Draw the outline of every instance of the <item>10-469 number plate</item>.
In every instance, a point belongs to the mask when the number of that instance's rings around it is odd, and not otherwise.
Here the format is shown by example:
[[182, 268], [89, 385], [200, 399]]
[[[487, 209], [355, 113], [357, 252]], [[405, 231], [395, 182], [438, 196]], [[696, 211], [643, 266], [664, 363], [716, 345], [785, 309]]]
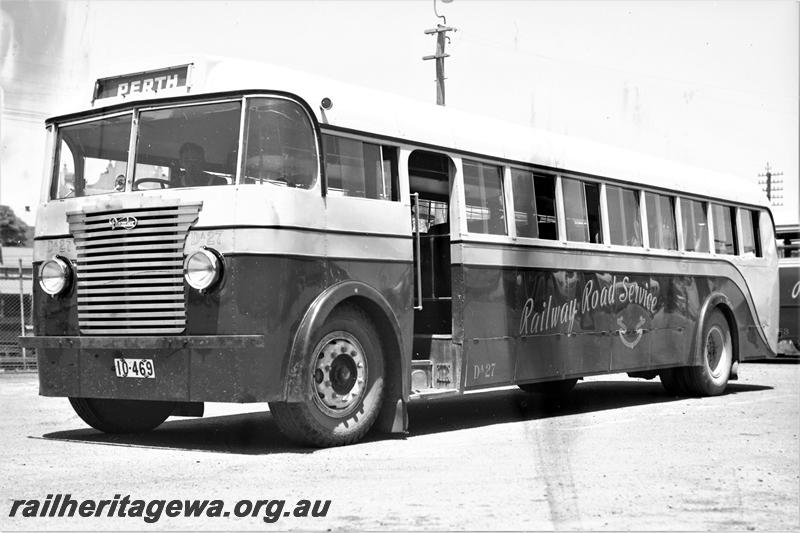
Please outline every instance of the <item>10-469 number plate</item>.
[[114, 360], [116, 376], [124, 378], [155, 378], [155, 371], [154, 364], [152, 359], [142, 359], [116, 358]]

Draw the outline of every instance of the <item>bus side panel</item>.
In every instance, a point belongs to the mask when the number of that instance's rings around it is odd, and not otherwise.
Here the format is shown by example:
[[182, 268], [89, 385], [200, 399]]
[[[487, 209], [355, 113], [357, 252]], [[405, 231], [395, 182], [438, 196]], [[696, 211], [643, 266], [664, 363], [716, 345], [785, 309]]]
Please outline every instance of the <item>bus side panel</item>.
[[197, 350], [192, 354], [190, 377], [191, 400], [252, 402], [278, 399], [282, 391], [281, 382], [282, 366], [288, 352], [293, 333], [307, 306], [329, 283], [324, 260], [316, 258], [289, 257], [269, 255], [241, 255], [225, 256], [225, 284], [217, 290], [205, 295], [189, 289], [188, 333], [192, 335], [237, 334], [264, 334], [266, 346], [260, 350]]
[[[189, 302], [204, 312], [191, 314], [190, 334], [208, 334], [212, 331], [235, 334], [265, 334], [265, 349], [260, 353], [249, 353], [240, 349], [235, 354], [209, 350], [195, 354], [192, 360], [191, 385], [193, 395], [205, 394], [211, 399], [230, 397], [229, 383], [241, 382], [235, 401], [260, 401], [282, 399], [284, 378], [288, 356], [298, 326], [307, 309], [320, 293], [332, 285], [348, 280], [359, 280], [375, 288], [386, 298], [398, 317], [410, 321], [411, 264], [350, 260], [326, 260], [319, 258], [284, 257], [261, 255], [241, 255], [225, 262], [231, 263], [229, 281], [216, 297], [205, 297], [195, 292], [191, 293]], [[210, 366], [215, 372], [203, 371]]]
[[694, 364], [693, 356], [702, 305], [714, 293], [724, 294], [730, 302], [738, 330], [738, 344], [742, 358], [757, 354], [763, 357], [769, 350], [758, 330], [746, 297], [734, 282], [725, 278], [665, 274], [619, 273], [536, 269], [464, 266], [462, 270], [464, 279], [465, 303], [457, 320], [464, 324], [465, 388], [558, 379], [566, 377]]
[[465, 374], [467, 386], [486, 386], [508, 384], [513, 378], [515, 363], [515, 352], [513, 332], [519, 319], [515, 314], [515, 308], [508, 303], [513, 299], [513, 287], [509, 286], [507, 273], [497, 268], [473, 267], [461, 267], [461, 272], [454, 278], [463, 283], [463, 307], [457, 308], [463, 315], [455, 320], [463, 325], [463, 352], [466, 363]]

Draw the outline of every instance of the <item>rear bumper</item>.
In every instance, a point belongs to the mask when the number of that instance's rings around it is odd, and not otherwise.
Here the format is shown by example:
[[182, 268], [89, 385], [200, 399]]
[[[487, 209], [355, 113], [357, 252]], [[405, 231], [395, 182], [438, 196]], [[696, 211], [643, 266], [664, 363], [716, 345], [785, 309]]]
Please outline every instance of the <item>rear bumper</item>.
[[[137, 337], [25, 337], [21, 342], [25, 347], [37, 348], [40, 394], [46, 396], [131, 399], [185, 402], [257, 402], [281, 400], [284, 393], [281, 384], [283, 352], [266, 349], [264, 335], [220, 335], [214, 336]], [[155, 369], [155, 378], [116, 377], [114, 358], [152, 359]]]

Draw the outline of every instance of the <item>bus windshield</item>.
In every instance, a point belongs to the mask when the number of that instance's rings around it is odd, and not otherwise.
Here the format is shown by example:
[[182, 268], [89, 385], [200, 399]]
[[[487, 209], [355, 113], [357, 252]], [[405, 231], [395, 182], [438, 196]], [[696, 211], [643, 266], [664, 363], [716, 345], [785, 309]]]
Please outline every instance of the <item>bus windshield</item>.
[[[50, 196], [56, 199], [127, 191], [129, 149], [132, 138], [136, 139], [132, 181], [132, 190], [145, 190], [235, 184], [237, 175], [237, 164], [240, 160], [242, 100], [182, 105], [146, 109], [60, 127], [58, 131], [58, 150]], [[309, 189], [316, 181], [318, 162], [316, 143], [312, 123], [300, 105], [284, 98], [255, 97], [244, 100], [247, 109], [241, 184], [269, 184]]]

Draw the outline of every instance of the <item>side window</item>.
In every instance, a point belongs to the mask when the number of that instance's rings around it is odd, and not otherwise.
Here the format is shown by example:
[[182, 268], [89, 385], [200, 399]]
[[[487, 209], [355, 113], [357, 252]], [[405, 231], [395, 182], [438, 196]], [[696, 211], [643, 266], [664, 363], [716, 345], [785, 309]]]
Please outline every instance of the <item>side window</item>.
[[[247, 100], [246, 134], [245, 155], [243, 159], [242, 184], [269, 184], [307, 189], [313, 187], [316, 181], [318, 160], [313, 126], [305, 112], [299, 104], [288, 100], [277, 98], [255, 98]], [[237, 153], [231, 149], [226, 158], [235, 165]]]
[[684, 248], [685, 251], [705, 252], [710, 252], [708, 236], [708, 229], [705, 203], [693, 200], [685, 199], [681, 199], [681, 216], [683, 228]]
[[555, 187], [555, 180], [554, 176], [538, 175], [528, 171], [516, 169], [511, 169], [512, 183], [515, 211], [515, 224], [518, 236], [553, 240], [557, 239], [557, 229]]
[[675, 226], [674, 201], [672, 197], [653, 193], [646, 192], [645, 196], [649, 241], [651, 248], [671, 250], [677, 250], [677, 239]]
[[469, 232], [503, 235], [507, 234], [505, 222], [505, 211], [502, 184], [503, 168], [498, 166], [463, 160], [467, 222], [467, 228]]
[[334, 195], [386, 200], [397, 200], [397, 152], [395, 148], [329, 135], [323, 135], [328, 194]]
[[607, 210], [609, 220], [610, 240], [612, 244], [643, 247], [638, 191], [614, 186], [606, 186]]
[[735, 220], [733, 217], [734, 211], [731, 207], [712, 204], [712, 215], [714, 230], [714, 249], [716, 253], [721, 254], [736, 255]]
[[79, 197], [120, 191], [124, 190], [131, 128], [131, 114], [101, 119], [63, 127], [58, 129], [58, 143], [57, 166], [54, 170], [54, 178], [51, 184], [51, 198]]
[[72, 151], [66, 143], [62, 140], [59, 146], [59, 151], [58, 166], [55, 173], [55, 179], [52, 185], [51, 198], [66, 198], [75, 194], [75, 160]]
[[566, 223], [567, 240], [581, 242], [601, 243], [600, 200], [599, 185], [595, 183], [587, 183], [574, 179], [564, 178], [562, 180]]
[[742, 244], [741, 255], [761, 256], [760, 250], [758, 244], [758, 213], [748, 209], [738, 209], [740, 221]]

